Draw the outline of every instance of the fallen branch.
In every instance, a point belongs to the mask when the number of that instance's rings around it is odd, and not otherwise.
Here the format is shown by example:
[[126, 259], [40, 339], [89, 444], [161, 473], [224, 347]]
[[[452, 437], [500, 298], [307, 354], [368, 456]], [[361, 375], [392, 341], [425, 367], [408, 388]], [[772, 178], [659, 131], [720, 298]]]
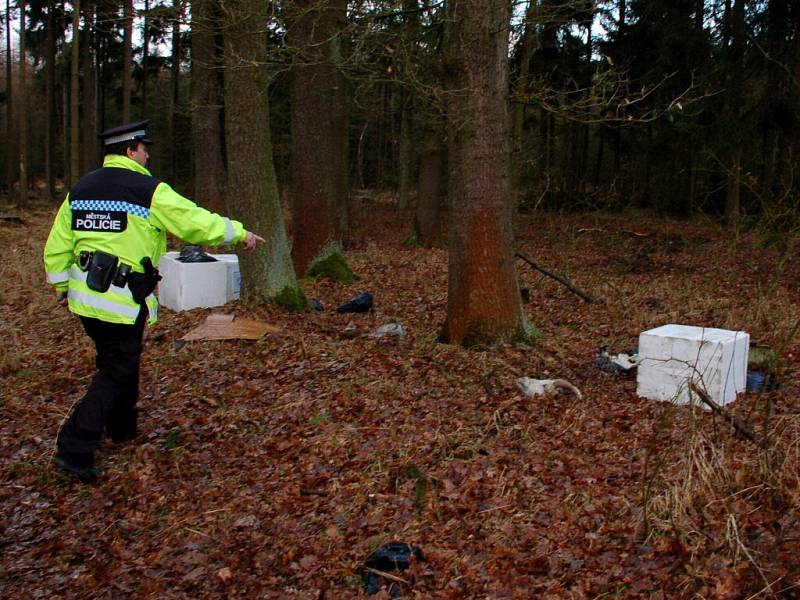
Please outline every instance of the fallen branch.
[[721, 417], [733, 426], [734, 430], [750, 442], [764, 449], [768, 449], [768, 445], [765, 440], [758, 440], [755, 434], [749, 426], [723, 408], [712, 399], [707, 392], [698, 386], [695, 382], [690, 380], [689, 383], [689, 389], [696, 393], [702, 402], [711, 408], [713, 412]]
[[574, 293], [589, 303], [603, 303], [602, 299], [598, 300], [586, 292], [574, 285], [570, 280], [563, 276], [544, 268], [537, 264], [524, 253], [520, 252], [516, 252], [516, 256], [520, 258], [529, 264], [536, 270], [554, 279], [562, 284]]
[[409, 581], [391, 573], [383, 571], [370, 567], [364, 567], [364, 571], [372, 573], [384, 578], [403, 584], [410, 585]]

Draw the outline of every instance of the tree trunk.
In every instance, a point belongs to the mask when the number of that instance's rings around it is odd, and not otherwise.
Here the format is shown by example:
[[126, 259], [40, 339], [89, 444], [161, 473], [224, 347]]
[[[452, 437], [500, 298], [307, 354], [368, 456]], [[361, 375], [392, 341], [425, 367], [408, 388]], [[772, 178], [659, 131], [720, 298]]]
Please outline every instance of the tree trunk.
[[339, 186], [341, 151], [336, 119], [339, 81], [334, 47], [340, 15], [344, 10], [345, 2], [300, 0], [294, 3], [296, 11], [287, 15], [288, 35], [294, 54], [291, 89], [292, 169], [291, 197], [293, 242], [292, 255], [297, 273], [303, 274], [316, 262], [337, 253], [341, 254], [341, 236], [339, 225], [340, 191]]
[[725, 210], [725, 220], [729, 223], [734, 223], [738, 220], [741, 210], [741, 163], [743, 139], [740, 130], [734, 129], [740, 121], [743, 99], [743, 79], [745, 32], [745, 0], [735, 0], [731, 9], [728, 13], [732, 19], [729, 23], [730, 36], [728, 93], [726, 97], [728, 122], [732, 129], [730, 137], [731, 149], [728, 168]]
[[[336, 163], [335, 170], [338, 204], [337, 208], [338, 216], [338, 229], [340, 238], [344, 238], [349, 230], [350, 212], [350, 163], [349, 158], [350, 148], [349, 144], [350, 112], [349, 106], [350, 94], [348, 81], [340, 69], [336, 67], [334, 76], [336, 81], [333, 103], [333, 136], [336, 149], [331, 159]], [[347, 44], [347, 36], [337, 35], [331, 41], [331, 61], [337, 66], [345, 63], [350, 50]], [[346, 0], [334, 0], [334, 5], [337, 9], [337, 31], [343, 30], [346, 25]]]
[[725, 217], [726, 221], [730, 223], [735, 223], [740, 215], [741, 211], [741, 150], [737, 150], [731, 158], [731, 162], [727, 176], [726, 190]]
[[80, 176], [79, 106], [80, 56], [79, 50], [80, 46], [79, 40], [80, 22], [80, 0], [73, 0], [71, 64], [70, 109], [70, 171], [69, 176], [70, 186], [76, 182]]
[[[142, 37], [142, 71], [141, 94], [142, 116], [147, 119], [149, 112], [149, 91], [148, 86], [149, 76], [148, 78], [149, 49], [150, 37], [149, 33], [150, 23], [150, 5], [149, 0], [145, 0], [143, 16]], [[174, 146], [170, 146], [170, 152], [174, 153]]]
[[11, 197], [11, 193], [16, 176], [16, 168], [17, 160], [16, 147], [13, 126], [14, 121], [13, 98], [12, 49], [11, 43], [12, 19], [10, 0], [6, 0], [6, 92], [7, 96], [6, 109], [6, 138], [8, 146], [7, 149], [7, 182], [9, 197]]
[[405, 211], [410, 204], [411, 182], [413, 170], [413, 116], [411, 95], [405, 90], [401, 90], [400, 94], [401, 110], [401, 118], [399, 148], [398, 165], [399, 192], [398, 199], [398, 210]]
[[404, 20], [401, 45], [402, 51], [397, 61], [402, 85], [400, 93], [401, 115], [398, 166], [399, 191], [398, 210], [407, 210], [410, 201], [415, 162], [414, 125], [414, 100], [415, 78], [413, 70], [416, 63], [416, 52], [417, 38], [419, 34], [419, 10], [418, 0], [403, 0]]
[[26, 0], [20, 0], [19, 4], [20, 10], [19, 68], [18, 118], [19, 124], [19, 197], [18, 204], [20, 208], [26, 207], [28, 198], [28, 159], [27, 155], [28, 143], [27, 102], [28, 104], [26, 49]]
[[215, 212], [225, 212], [225, 186], [226, 178], [224, 157], [223, 102], [220, 81], [221, 54], [216, 42], [220, 16], [215, 9], [217, 3], [213, 0], [193, 0], [191, 37], [192, 49], [191, 76], [192, 108], [192, 137], [194, 156], [194, 198], [201, 205]]
[[123, 123], [127, 123], [131, 121], [132, 69], [133, 64], [132, 49], [133, 15], [134, 13], [133, 0], [124, 0], [124, 30], [122, 68], [122, 119]]
[[447, 54], [452, 80], [457, 85], [451, 89], [448, 115], [450, 135], [450, 238], [447, 316], [441, 335], [442, 341], [467, 345], [483, 345], [517, 339], [526, 339], [533, 333], [522, 310], [514, 262], [509, 170], [508, 77], [508, 45], [510, 4], [503, 0], [453, 0], [451, 7], [451, 29], [448, 33]]
[[530, 65], [534, 49], [533, 45], [534, 41], [533, 28], [538, 16], [538, 0], [529, 0], [524, 20], [522, 36], [519, 43], [521, 59], [518, 76], [514, 85], [512, 117], [513, 121], [512, 130], [511, 163], [513, 208], [515, 213], [522, 200], [523, 192], [521, 188], [525, 165], [524, 138], [524, 129], [528, 100], [527, 96], [530, 79]]
[[445, 179], [446, 175], [445, 168], [446, 152], [442, 133], [431, 126], [427, 126], [420, 154], [420, 163], [418, 179], [418, 196], [415, 217], [415, 232], [418, 241], [421, 245], [430, 247], [439, 246], [442, 241], [441, 209], [446, 190]]
[[248, 228], [264, 237], [267, 241], [253, 252], [240, 254], [242, 294], [247, 298], [274, 299], [285, 306], [304, 307], [306, 302], [298, 285], [292, 263], [279, 200], [273, 161], [269, 122], [268, 79], [265, 65], [267, 37], [264, 28], [267, 21], [267, 4], [261, 0], [230, 0], [226, 5], [224, 26], [225, 98], [226, 115], [225, 128], [228, 153], [228, 173], [231, 181], [236, 183], [235, 189], [229, 188], [227, 202], [232, 214], [244, 220]]
[[81, 61], [83, 74], [81, 80], [83, 91], [81, 98], [81, 110], [84, 117], [82, 126], [82, 130], [84, 134], [81, 146], [83, 152], [81, 173], [93, 170], [98, 166], [97, 122], [96, 113], [97, 108], [95, 68], [93, 55], [94, 7], [91, 0], [84, 0], [82, 7], [84, 18], [84, 28], [81, 33], [82, 37], [81, 48], [82, 57]]
[[45, 172], [46, 192], [49, 199], [56, 202], [55, 181], [56, 137], [57, 133], [55, 96], [56, 92], [55, 79], [56, 46], [55, 31], [55, 20], [54, 16], [55, 6], [55, 0], [48, 0], [47, 4], [45, 78], [45, 108], [46, 112], [45, 119]]
[[182, 14], [182, 5], [181, 0], [174, 0], [173, 8], [174, 12], [174, 17], [172, 25], [172, 55], [170, 107], [168, 118], [168, 133], [170, 149], [170, 181], [173, 186], [176, 181], [177, 161], [177, 151], [178, 145], [176, 135], [176, 122], [179, 105], [180, 61], [181, 52], [180, 39], [180, 22]]

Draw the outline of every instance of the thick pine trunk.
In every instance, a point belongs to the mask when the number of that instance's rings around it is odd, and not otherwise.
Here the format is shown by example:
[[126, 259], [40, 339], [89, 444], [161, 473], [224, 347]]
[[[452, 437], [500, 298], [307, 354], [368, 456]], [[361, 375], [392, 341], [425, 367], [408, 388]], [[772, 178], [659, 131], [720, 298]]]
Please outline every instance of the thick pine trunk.
[[441, 337], [446, 342], [468, 345], [484, 345], [528, 337], [532, 331], [523, 314], [514, 261], [511, 207], [508, 106], [508, 31], [510, 4], [502, 0], [455, 0], [451, 5], [452, 28], [448, 34], [448, 61], [454, 85], [448, 114], [450, 134], [450, 241], [447, 315]]
[[282, 304], [297, 307], [306, 305], [298, 285], [292, 263], [279, 200], [273, 161], [269, 122], [268, 79], [265, 65], [267, 39], [264, 28], [267, 21], [267, 5], [261, 0], [233, 0], [225, 3], [224, 27], [226, 138], [228, 153], [228, 174], [235, 187], [229, 187], [227, 203], [232, 215], [243, 220], [247, 228], [263, 236], [267, 241], [253, 252], [240, 254], [243, 297], [273, 299]]
[[291, 88], [292, 172], [291, 197], [293, 242], [292, 255], [297, 274], [304, 274], [313, 263], [341, 251], [340, 211], [341, 199], [341, 161], [346, 159], [342, 154], [339, 118], [341, 109], [337, 104], [341, 97], [338, 87], [343, 84], [338, 76], [336, 58], [337, 31], [344, 8], [344, 2], [304, 0], [294, 3], [293, 12], [288, 17], [288, 37], [294, 52]]
[[191, 76], [192, 110], [192, 135], [194, 158], [194, 198], [200, 205], [215, 212], [225, 212], [225, 188], [226, 176], [224, 159], [223, 104], [220, 81], [221, 54], [216, 42], [219, 15], [215, 10], [216, 2], [212, 0], [192, 0], [192, 27], [191, 31], [192, 49]]
[[445, 146], [438, 132], [428, 128], [420, 153], [420, 162], [418, 178], [418, 196], [415, 215], [415, 232], [418, 242], [424, 246], [432, 247], [442, 245], [442, 206], [446, 191], [446, 174], [445, 170], [446, 154]]

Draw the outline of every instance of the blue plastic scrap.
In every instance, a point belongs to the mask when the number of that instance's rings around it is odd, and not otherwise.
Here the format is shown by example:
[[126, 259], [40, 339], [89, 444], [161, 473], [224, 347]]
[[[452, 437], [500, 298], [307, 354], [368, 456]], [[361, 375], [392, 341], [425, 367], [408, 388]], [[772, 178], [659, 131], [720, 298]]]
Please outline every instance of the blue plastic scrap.
[[769, 373], [766, 374], [760, 371], [754, 370], [748, 370], [746, 376], [746, 392], [756, 392], [771, 391], [778, 388], [778, 384], [777, 380], [773, 374]]

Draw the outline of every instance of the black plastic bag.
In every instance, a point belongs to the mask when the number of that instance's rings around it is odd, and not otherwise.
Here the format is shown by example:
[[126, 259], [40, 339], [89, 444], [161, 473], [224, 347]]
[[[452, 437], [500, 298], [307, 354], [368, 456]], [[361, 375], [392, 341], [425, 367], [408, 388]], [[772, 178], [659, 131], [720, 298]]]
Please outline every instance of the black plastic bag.
[[337, 313], [366, 313], [373, 307], [373, 297], [368, 291], [360, 294], [351, 300], [343, 304], [337, 308]]
[[199, 246], [191, 245], [186, 245], [181, 251], [176, 260], [180, 262], [187, 263], [217, 262], [217, 259], [203, 251]]
[[375, 550], [365, 561], [361, 573], [365, 591], [369, 595], [377, 594], [384, 585], [392, 598], [401, 598], [403, 583], [382, 576], [380, 573], [399, 573], [409, 568], [412, 556], [418, 561], [425, 560], [421, 550], [406, 543], [398, 542], [390, 542]]

